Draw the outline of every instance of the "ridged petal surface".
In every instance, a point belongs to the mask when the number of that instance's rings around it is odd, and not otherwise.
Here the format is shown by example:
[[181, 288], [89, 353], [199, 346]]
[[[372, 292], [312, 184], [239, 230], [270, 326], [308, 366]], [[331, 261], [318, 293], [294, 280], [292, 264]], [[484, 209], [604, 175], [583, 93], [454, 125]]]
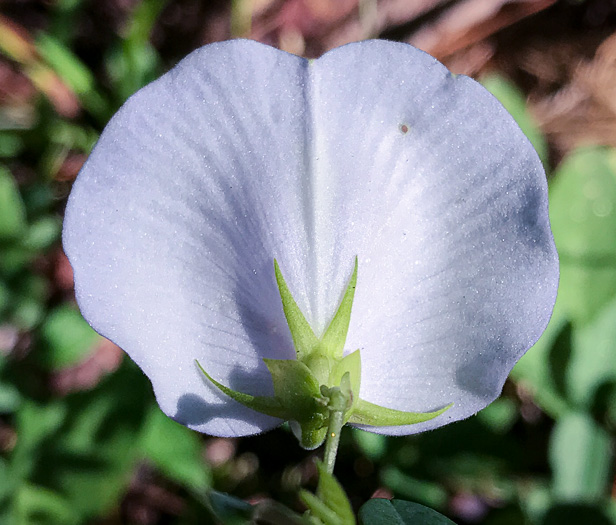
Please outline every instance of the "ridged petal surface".
[[372, 41], [343, 46], [311, 62], [247, 40], [208, 45], [190, 55], [169, 73], [131, 97], [106, 128], [73, 188], [66, 214], [63, 244], [75, 271], [77, 297], [84, 316], [98, 331], [125, 349], [150, 378], [163, 411], [180, 422], [210, 435], [245, 435], [269, 429], [279, 421], [246, 409], [205, 383], [193, 360], [197, 359], [216, 380], [236, 390], [259, 395], [272, 394], [271, 378], [261, 358], [290, 359], [294, 354], [274, 277], [273, 261], [275, 257], [294, 296], [318, 336], [336, 311], [358, 255], [359, 272], [346, 352], [362, 349], [362, 399], [408, 412], [433, 410], [454, 402], [454, 407], [434, 420], [409, 427], [371, 428], [387, 434], [410, 434], [470, 416], [497, 397], [512, 366], [540, 335], [551, 315], [558, 279], [558, 262], [548, 222], [545, 175], [529, 142], [497, 101], [470, 78], [453, 76], [436, 60], [406, 44]]

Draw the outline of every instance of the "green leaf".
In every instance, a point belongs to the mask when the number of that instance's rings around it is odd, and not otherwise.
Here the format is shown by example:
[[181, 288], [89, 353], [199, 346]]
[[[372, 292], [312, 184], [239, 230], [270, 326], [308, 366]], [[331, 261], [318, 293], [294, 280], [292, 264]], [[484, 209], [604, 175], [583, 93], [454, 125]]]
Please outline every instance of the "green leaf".
[[[571, 409], [570, 402], [557, 384], [557, 376], [562, 375], [569, 365], [563, 361], [569, 361], [571, 345], [571, 325], [563, 313], [562, 302], [557, 298], [555, 309], [547, 328], [539, 340], [521, 359], [512, 370], [511, 377], [522, 386], [531, 393], [535, 402], [547, 413], [556, 420]], [[557, 356], [560, 361], [559, 369], [554, 370], [555, 360], [552, 356]]]
[[388, 449], [388, 437], [384, 435], [365, 431], [355, 428], [351, 428], [354, 440], [364, 455], [372, 461], [379, 461], [384, 457]]
[[524, 95], [516, 86], [501, 76], [497, 75], [490, 75], [481, 79], [482, 85], [495, 96], [513, 117], [524, 133], [530, 141], [537, 152], [544, 166], [547, 166], [548, 152], [547, 143], [537, 124], [530, 113], [528, 112]]
[[572, 347], [569, 360], [569, 365], [564, 372], [564, 379], [568, 396], [574, 405], [588, 410], [593, 406], [597, 393], [604, 385], [616, 383], [616, 322], [616, 297], [605, 306], [590, 323], [573, 332]]
[[356, 286], [357, 282], [358, 262], [358, 258], [355, 257], [354, 269], [348, 285], [340, 305], [335, 315], [321, 340], [324, 351], [330, 356], [337, 359], [342, 358], [344, 347], [346, 341]]
[[420, 502], [431, 507], [443, 508], [448, 500], [448, 495], [446, 489], [439, 483], [418, 478], [411, 476], [393, 464], [392, 464], [381, 469], [380, 476], [382, 483], [396, 494], [409, 499]]
[[10, 132], [0, 132], [0, 157], [14, 157], [18, 155], [23, 149], [24, 145], [22, 138], [16, 133]]
[[100, 336], [87, 324], [78, 311], [67, 305], [63, 305], [51, 312], [41, 328], [41, 337], [43, 345], [43, 351], [39, 356], [40, 362], [50, 369], [59, 369], [73, 365], [83, 360], [93, 349], [100, 340]]
[[313, 331], [294, 299], [286, 283], [276, 260], [274, 261], [275, 274], [282, 302], [284, 312], [291, 334], [298, 359], [302, 360], [306, 358], [318, 347], [320, 343]]
[[41, 320], [45, 314], [44, 305], [39, 301], [30, 297], [19, 297], [18, 295], [11, 317], [13, 323], [23, 331], [33, 329]]
[[590, 416], [584, 413], [571, 412], [557, 422], [551, 436], [549, 452], [549, 458], [553, 474], [553, 492], [557, 500], [564, 501], [599, 501], [609, 493], [610, 487], [610, 466], [613, 461], [610, 436], [605, 430], [598, 426]]
[[332, 509], [331, 509], [315, 495], [305, 490], [300, 490], [299, 495], [302, 501], [310, 511], [310, 515], [318, 520], [317, 523], [327, 525], [344, 525]]
[[68, 86], [78, 94], [83, 94], [93, 90], [95, 83], [94, 78], [91, 72], [72, 52], [69, 48], [50, 34], [43, 32], [39, 32], [35, 43], [37, 50], [43, 58], [62, 79]]
[[311, 515], [319, 519], [325, 525], [355, 525], [356, 521], [353, 513], [351, 505], [342, 487], [332, 474], [328, 473], [324, 464], [319, 461], [317, 467], [319, 474], [319, 481], [317, 491], [317, 496], [305, 490], [300, 491], [300, 497], [310, 511]]
[[[8, 460], [1, 456], [0, 457], [0, 507], [4, 506], [7, 499], [12, 496], [16, 488], [19, 484], [20, 480], [13, 476], [11, 470]], [[0, 513], [0, 523], [3, 523], [3, 518], [1, 510]]]
[[[116, 372], [108, 376], [93, 390], [77, 393], [62, 399], [66, 412], [60, 426], [29, 454], [34, 457], [31, 479], [41, 486], [54, 489], [62, 494], [81, 518], [80, 523], [92, 523], [95, 517], [101, 517], [118, 505], [132, 478], [136, 464], [140, 458], [142, 429], [145, 417], [153, 403], [150, 384], [140, 370], [132, 363], [127, 362]], [[23, 428], [16, 428], [20, 439], [25, 433]], [[44, 415], [45, 406], [41, 406]]]
[[498, 434], [503, 434], [509, 431], [515, 422], [518, 416], [517, 408], [515, 403], [512, 399], [505, 397], [501, 397], [482, 410], [477, 415], [478, 419], [494, 432]]
[[67, 415], [68, 408], [66, 404], [60, 400], [44, 404], [40, 404], [30, 400], [24, 400], [16, 414], [16, 428], [19, 438], [12, 453], [11, 462], [14, 477], [20, 478], [29, 476], [32, 471], [36, 469], [40, 454], [44, 449], [44, 443], [58, 431]]
[[455, 525], [455, 523], [436, 511], [419, 504], [401, 500], [371, 499], [362, 506], [359, 511], [359, 517], [361, 525]]
[[332, 474], [328, 473], [326, 467], [322, 462], [318, 461], [317, 466], [319, 477], [317, 492], [321, 500], [327, 507], [333, 511], [343, 524], [355, 524], [355, 520], [351, 505], [345, 492], [340, 484]]
[[211, 473], [202, 456], [203, 444], [197, 433], [173, 421], [160, 411], [159, 406], [152, 406], [143, 431], [143, 453], [169, 478], [193, 490], [206, 490], [211, 484]]
[[61, 229], [61, 222], [57, 217], [51, 216], [45, 216], [33, 222], [28, 229], [20, 243], [23, 248], [34, 251], [40, 251], [48, 249], [53, 243], [59, 240]]
[[112, 53], [106, 61], [109, 76], [114, 84], [113, 91], [122, 102], [137, 90], [155, 79], [160, 73], [160, 59], [156, 50], [150, 42], [150, 36], [159, 15], [167, 4], [169, 0], [143, 0], [132, 11], [131, 15], [125, 24], [124, 36], [119, 43], [118, 47], [113, 48]]
[[3, 378], [0, 378], [0, 414], [5, 414], [15, 412], [21, 404], [22, 397], [16, 386]]
[[11, 277], [17, 274], [33, 259], [34, 255], [31, 251], [23, 248], [16, 243], [12, 243], [11, 245], [2, 247], [2, 257], [0, 257], [0, 273], [5, 275]]
[[246, 502], [228, 494], [212, 490], [208, 492], [207, 501], [209, 507], [212, 512], [220, 522], [226, 525], [245, 525], [249, 522], [253, 512], [253, 506]]
[[585, 524], [592, 525], [614, 525], [616, 522], [616, 516], [612, 510], [611, 517], [608, 509], [604, 509], [596, 505], [577, 503], [568, 503], [566, 504], [557, 504], [551, 507], [544, 515], [540, 525], [576, 525]]
[[53, 525], [68, 525], [81, 523], [79, 517], [66, 499], [59, 494], [51, 490], [37, 486], [28, 484], [22, 486], [16, 494], [14, 512], [15, 523], [22, 525], [36, 525], [42, 523]]
[[558, 296], [566, 316], [574, 325], [588, 323], [616, 293], [616, 151], [605, 148], [588, 148], [575, 151], [562, 163], [550, 187], [550, 218], [553, 232], [560, 259], [560, 283]]
[[26, 211], [14, 178], [8, 170], [0, 165], [0, 240], [16, 238], [22, 233], [26, 226]]
[[[2, 280], [0, 280], [0, 324], [2, 324], [5, 311], [8, 309], [11, 304], [11, 292]], [[2, 347], [0, 342], [0, 352], [7, 349]]]
[[308, 517], [297, 514], [278, 502], [270, 500], [266, 500], [256, 504], [253, 508], [252, 519], [251, 523], [273, 525], [315, 525], [315, 522]]
[[424, 413], [406, 412], [383, 407], [371, 403], [361, 399], [360, 398], [354, 411], [349, 420], [349, 423], [362, 425], [375, 426], [393, 426], [414, 424], [430, 420], [440, 415], [453, 406], [453, 403], [437, 411]]
[[554, 316], [542, 338], [521, 360], [512, 372], [512, 377], [524, 385], [532, 392], [534, 401], [553, 417], [558, 419], [573, 409], [590, 411], [594, 407], [602, 393], [616, 383], [616, 348], [613, 343], [616, 338], [616, 296], [587, 324], [576, 328], [562, 318], [560, 304], [558, 300]]
[[39, 32], [35, 44], [37, 50], [45, 61], [58, 75], [79, 97], [82, 103], [95, 115], [102, 116], [106, 109], [106, 103], [96, 89], [96, 83], [92, 73], [67, 46], [50, 34], [45, 32]]

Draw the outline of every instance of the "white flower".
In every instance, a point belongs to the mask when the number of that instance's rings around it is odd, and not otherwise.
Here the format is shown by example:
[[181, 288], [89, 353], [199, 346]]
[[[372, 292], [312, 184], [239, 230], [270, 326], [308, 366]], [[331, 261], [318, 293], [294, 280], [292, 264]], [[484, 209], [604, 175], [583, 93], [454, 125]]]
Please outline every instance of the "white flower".
[[276, 258], [294, 299], [317, 336], [322, 336], [338, 307], [358, 258], [358, 278], [344, 354], [361, 349], [361, 399], [397, 410], [424, 412], [454, 406], [435, 418], [413, 425], [369, 427], [374, 432], [396, 435], [417, 433], [468, 417], [497, 398], [510, 369], [542, 333], [551, 315], [558, 281], [558, 260], [548, 222], [546, 180], [539, 160], [527, 139], [499, 103], [471, 78], [451, 75], [437, 60], [407, 45], [376, 40], [347, 45], [310, 62], [252, 41], [234, 41], [210, 45], [193, 52], [174, 69], [130, 98], [108, 125], [73, 187], [66, 213], [63, 244], [75, 271], [77, 298], [83, 314], [95, 329], [122, 347], [151, 379], [159, 405], [170, 417], [198, 431], [221, 436], [249, 435], [275, 427], [281, 420], [254, 411], [226, 396], [199, 373], [195, 360], [220, 384], [257, 396], [273, 395], [272, 379], [263, 359], [296, 359], [293, 343], [284, 315], [273, 267]]

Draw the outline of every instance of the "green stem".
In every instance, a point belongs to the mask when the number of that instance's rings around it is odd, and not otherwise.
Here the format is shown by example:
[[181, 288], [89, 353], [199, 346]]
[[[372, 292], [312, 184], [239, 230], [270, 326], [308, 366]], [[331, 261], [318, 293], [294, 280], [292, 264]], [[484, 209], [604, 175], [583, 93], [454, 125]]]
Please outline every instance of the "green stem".
[[329, 395], [330, 399], [328, 406], [329, 412], [329, 417], [328, 426], [325, 444], [324, 458], [324, 462], [326, 469], [329, 474], [333, 474], [340, 438], [340, 434], [343, 426], [344, 419], [344, 415], [347, 409], [348, 400], [338, 387], [334, 387], [330, 391]]

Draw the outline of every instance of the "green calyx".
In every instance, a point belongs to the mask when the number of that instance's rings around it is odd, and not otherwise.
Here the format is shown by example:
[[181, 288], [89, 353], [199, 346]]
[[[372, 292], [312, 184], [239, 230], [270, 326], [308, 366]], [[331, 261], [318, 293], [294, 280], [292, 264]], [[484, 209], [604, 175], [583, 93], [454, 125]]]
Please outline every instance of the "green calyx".
[[357, 279], [358, 263], [356, 258], [353, 272], [340, 305], [326, 331], [320, 339], [314, 333], [294, 299], [282, 275], [278, 263], [274, 261], [275, 273], [284, 312], [292, 336], [297, 358], [292, 360], [263, 359], [273, 379], [274, 397], [254, 396], [233, 390], [223, 385], [210, 376], [197, 361], [198, 367], [211, 384], [236, 401], [256, 411], [288, 421], [301, 446], [310, 450], [320, 446], [325, 439], [330, 418], [340, 418], [343, 424], [348, 422], [369, 426], [394, 426], [414, 424], [429, 420], [445, 412], [452, 404], [433, 412], [423, 413], [407, 412], [381, 407], [360, 399], [361, 359], [359, 350], [344, 356], [343, 352], [348, 330]]

